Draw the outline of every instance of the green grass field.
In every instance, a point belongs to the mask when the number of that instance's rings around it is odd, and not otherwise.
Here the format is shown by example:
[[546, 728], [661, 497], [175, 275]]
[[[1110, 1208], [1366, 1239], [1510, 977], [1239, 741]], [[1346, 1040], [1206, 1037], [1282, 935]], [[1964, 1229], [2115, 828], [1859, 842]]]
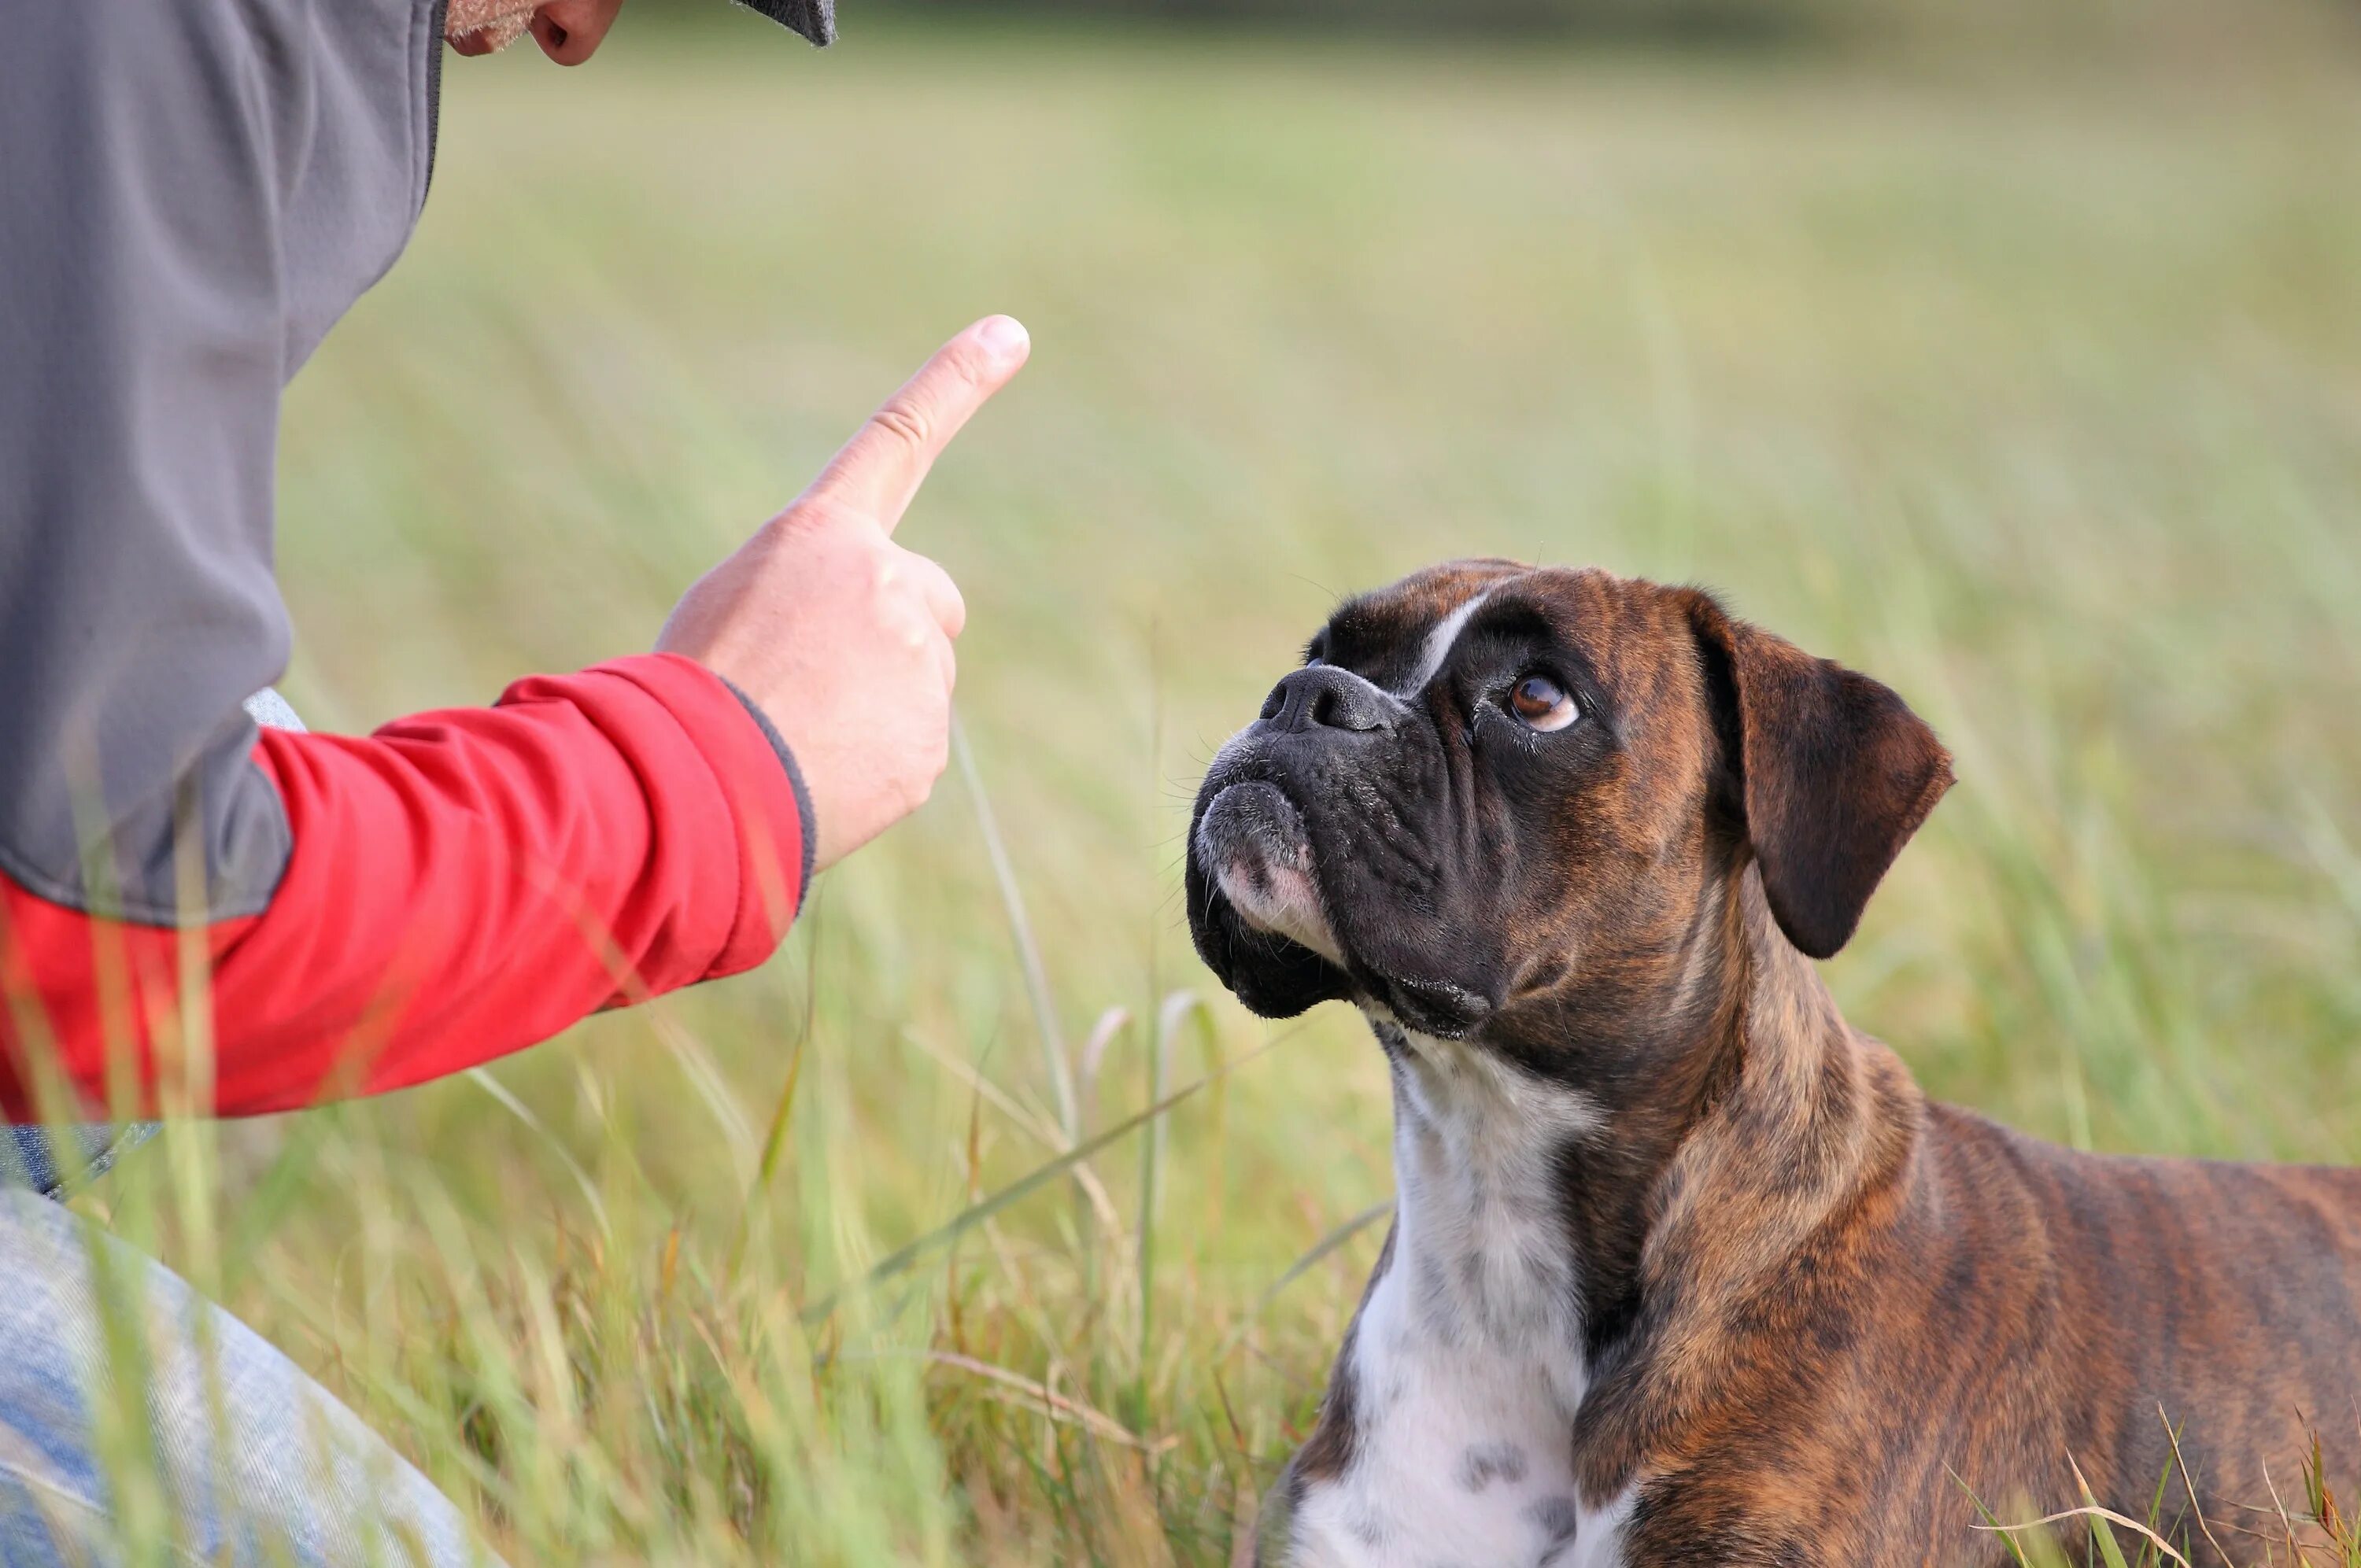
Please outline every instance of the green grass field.
[[[1307, 1419], [1382, 1227], [1315, 1253], [1390, 1192], [1383, 1061], [1344, 1009], [1268, 1027], [1222, 996], [1191, 954], [1177, 887], [1193, 779], [1338, 596], [1456, 553], [1503, 553], [1708, 583], [1744, 613], [1893, 683], [1946, 735], [1962, 776], [1829, 974], [1853, 1020], [1892, 1040], [1929, 1089], [2050, 1137], [2103, 1148], [2361, 1161], [2361, 59], [2349, 48], [2048, 62], [1929, 51], [1673, 55], [879, 28], [823, 57], [741, 27], [645, 37], [627, 16], [605, 57], [571, 76], [519, 56], [449, 70], [437, 183], [411, 254], [294, 383], [284, 444], [280, 560], [300, 641], [289, 693], [316, 727], [357, 728], [647, 645], [676, 591], [785, 499], [940, 336], [992, 309], [1032, 326], [1034, 365], [954, 449], [902, 533], [956, 574], [972, 607], [959, 696], [969, 754], [917, 818], [821, 882], [785, 954], [762, 973], [605, 1018], [472, 1079], [294, 1118], [175, 1132], [87, 1200], [290, 1350], [481, 1516], [512, 1563], [1224, 1563]], [[981, 1215], [974, 1208], [1103, 1131], [1104, 1146]]]

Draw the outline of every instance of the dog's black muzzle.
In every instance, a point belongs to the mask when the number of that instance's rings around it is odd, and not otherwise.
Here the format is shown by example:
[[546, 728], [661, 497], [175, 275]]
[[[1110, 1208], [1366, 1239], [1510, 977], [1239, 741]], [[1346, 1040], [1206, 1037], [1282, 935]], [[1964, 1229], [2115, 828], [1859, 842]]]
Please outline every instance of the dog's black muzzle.
[[1310, 837], [1301, 810], [1273, 773], [1251, 729], [1225, 747], [1200, 789], [1190, 827], [1185, 883], [1192, 942], [1208, 967], [1251, 1011], [1268, 1018], [1292, 1017], [1322, 1001], [1349, 997], [1353, 992], [1348, 975], [1334, 964], [1302, 944], [1248, 924], [1222, 890], [1214, 867], [1225, 861], [1261, 875], [1291, 869], [1310, 877]]
[[[1424, 978], [1455, 944], [1433, 928], [1444, 870], [1440, 855], [1455, 837], [1415, 830], [1404, 813], [1449, 813], [1439, 743], [1411, 705], [1350, 671], [1317, 664], [1291, 672], [1274, 687], [1256, 721], [1222, 749], [1199, 791], [1190, 831], [1185, 879], [1192, 938], [1202, 959], [1247, 1007], [1265, 1017], [1290, 1017], [1326, 999], [1378, 1003], [1417, 1031], [1461, 1036], [1490, 1010], [1488, 1001], [1451, 979]], [[1299, 877], [1315, 885], [1337, 953], [1333, 959], [1295, 939], [1248, 922], [1223, 890], [1218, 866], [1259, 893], [1268, 878]]]

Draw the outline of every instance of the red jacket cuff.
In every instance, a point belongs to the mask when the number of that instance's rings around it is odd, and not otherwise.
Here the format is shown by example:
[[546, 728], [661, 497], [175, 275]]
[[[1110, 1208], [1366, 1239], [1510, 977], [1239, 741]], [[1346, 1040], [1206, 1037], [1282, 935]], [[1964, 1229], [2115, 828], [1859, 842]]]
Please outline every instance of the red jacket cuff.
[[[632, 683], [663, 705], [696, 745], [730, 811], [737, 845], [738, 896], [730, 934], [702, 978], [712, 979], [741, 972], [766, 960], [784, 938], [802, 899], [812, 860], [810, 803], [792, 754], [761, 711], [729, 682], [692, 659], [678, 654], [654, 653], [609, 661], [582, 674], [612, 675]], [[501, 702], [531, 697], [529, 680], [511, 688]]]

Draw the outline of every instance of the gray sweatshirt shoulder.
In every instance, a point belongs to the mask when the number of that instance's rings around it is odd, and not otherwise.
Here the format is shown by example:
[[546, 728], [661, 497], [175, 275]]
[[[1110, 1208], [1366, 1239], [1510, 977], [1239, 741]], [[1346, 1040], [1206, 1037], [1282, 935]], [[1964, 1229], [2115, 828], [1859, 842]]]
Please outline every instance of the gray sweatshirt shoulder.
[[[438, 0], [14, 0], [10, 47], [0, 54], [0, 872], [46, 899], [155, 923], [254, 913], [266, 906], [292, 846], [282, 806], [250, 758], [256, 731], [240, 703], [284, 672], [291, 633], [273, 576], [273, 474], [280, 389], [337, 318], [392, 263], [414, 225], [431, 167]], [[203, 839], [207, 908], [177, 909], [172, 856], [176, 817]]]

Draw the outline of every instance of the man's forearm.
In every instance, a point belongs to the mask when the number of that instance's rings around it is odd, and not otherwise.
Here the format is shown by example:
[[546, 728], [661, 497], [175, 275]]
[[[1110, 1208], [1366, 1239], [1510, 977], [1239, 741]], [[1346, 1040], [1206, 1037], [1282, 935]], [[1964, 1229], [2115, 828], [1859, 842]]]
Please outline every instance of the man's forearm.
[[[247, 1114], [405, 1086], [482, 1062], [554, 1035], [588, 1013], [750, 967], [773, 951], [799, 903], [807, 858], [806, 810], [774, 740], [723, 681], [687, 659], [655, 654], [518, 684], [495, 707], [421, 714], [361, 739], [265, 731], [254, 757], [283, 806], [293, 839], [284, 872], [263, 912], [203, 926], [195, 1014], [211, 1032], [213, 1099], [183, 1108]], [[151, 1113], [187, 1050], [181, 932], [97, 917], [1, 882], [0, 1106], [17, 1118], [34, 1114], [35, 1053], [52, 1062], [89, 1109], [108, 1103], [110, 1085], [136, 1085], [135, 1112]]]

